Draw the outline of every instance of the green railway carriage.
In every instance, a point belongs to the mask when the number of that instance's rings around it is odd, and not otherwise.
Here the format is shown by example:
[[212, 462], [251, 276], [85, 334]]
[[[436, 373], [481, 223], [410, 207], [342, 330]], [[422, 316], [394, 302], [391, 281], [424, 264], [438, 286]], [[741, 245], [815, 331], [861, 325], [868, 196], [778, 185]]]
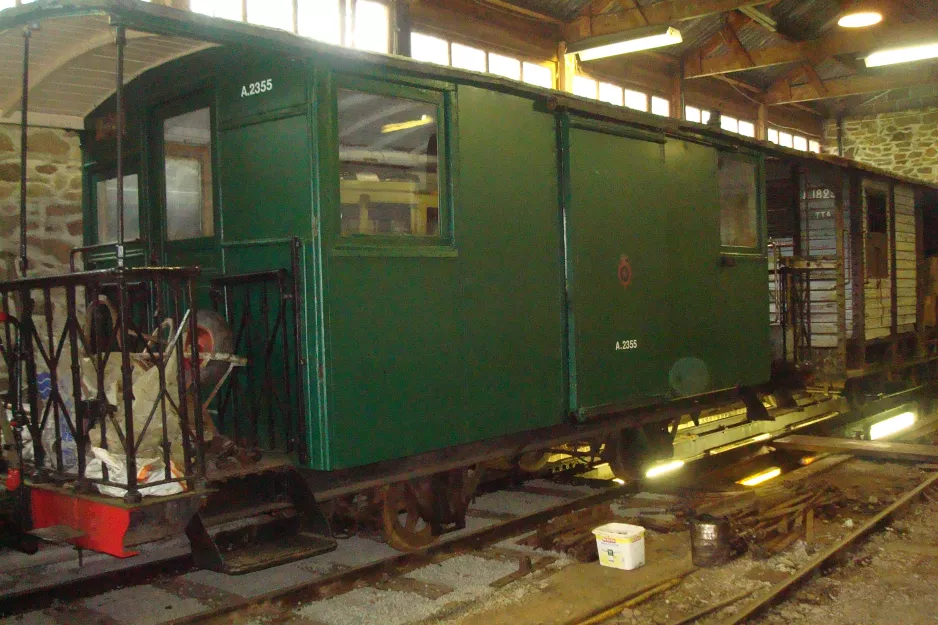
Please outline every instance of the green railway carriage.
[[[125, 215], [128, 264], [201, 267], [200, 304], [209, 302], [208, 283], [222, 276], [295, 268], [299, 386], [289, 388], [304, 418], [294, 450], [301, 466], [327, 472], [575, 422], [587, 422], [678, 399], [756, 385], [768, 381], [770, 360], [762, 157], [755, 143], [701, 126], [632, 112], [486, 75], [330, 47], [277, 31], [212, 19], [138, 2], [94, 0], [47, 4], [41, 1], [5, 13], [3, 27], [43, 17], [44, 36], [68, 19], [107, 34], [106, 14], [128, 30], [124, 146]], [[117, 223], [114, 89], [86, 115], [84, 133], [86, 267], [113, 265]], [[255, 415], [268, 446], [280, 446], [281, 411], [260, 401]], [[245, 354], [253, 364], [264, 356], [257, 347]], [[234, 429], [237, 419], [218, 425]]]
[[[299, 238], [300, 343], [305, 440], [299, 441], [303, 465], [318, 470], [342, 469], [516, 433], [767, 381], [769, 365], [762, 159], [758, 153], [719, 133], [609, 107], [487, 76], [323, 46], [277, 32], [197, 18], [134, 3], [126, 24], [139, 20], [171, 37], [198, 34], [214, 43], [139, 74], [126, 85], [126, 214], [131, 262], [201, 266], [203, 279], [289, 267], [293, 237]], [[83, 145], [86, 161], [85, 243], [102, 245], [116, 239], [114, 101], [111, 97], [87, 117]], [[94, 267], [112, 263], [113, 250], [104, 246], [88, 256]], [[262, 413], [261, 419], [277, 419], [276, 410]]]

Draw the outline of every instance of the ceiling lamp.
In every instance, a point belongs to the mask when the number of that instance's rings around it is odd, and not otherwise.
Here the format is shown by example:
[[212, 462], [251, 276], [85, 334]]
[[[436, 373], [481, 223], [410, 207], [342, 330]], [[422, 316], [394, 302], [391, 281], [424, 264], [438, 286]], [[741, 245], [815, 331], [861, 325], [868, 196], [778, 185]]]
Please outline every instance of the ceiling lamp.
[[567, 50], [567, 54], [576, 54], [581, 62], [677, 44], [683, 41], [680, 31], [672, 27], [664, 26], [662, 27], [652, 27], [630, 31], [625, 34], [618, 34], [588, 38], [571, 44]]
[[928, 44], [877, 51], [872, 53], [866, 57], [865, 62], [867, 67], [876, 67], [923, 60], [927, 59], [938, 58], [938, 42], [933, 42]]
[[874, 10], [855, 11], [847, 13], [840, 17], [838, 21], [838, 25], [845, 28], [860, 28], [872, 26], [879, 23], [883, 20], [883, 14]]

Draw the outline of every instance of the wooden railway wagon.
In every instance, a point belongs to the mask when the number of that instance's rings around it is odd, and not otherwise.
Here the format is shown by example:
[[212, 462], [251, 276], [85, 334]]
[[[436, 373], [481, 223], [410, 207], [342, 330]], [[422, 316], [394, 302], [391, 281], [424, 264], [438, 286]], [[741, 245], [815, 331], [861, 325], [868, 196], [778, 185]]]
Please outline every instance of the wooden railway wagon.
[[767, 164], [767, 189], [770, 283], [774, 360], [780, 368], [793, 365], [805, 373], [807, 382], [850, 392], [864, 392], [876, 387], [884, 377], [894, 378], [904, 369], [906, 378], [921, 378], [934, 358], [934, 315], [927, 315], [934, 278], [928, 267], [936, 252], [935, 219], [938, 197], [935, 186], [834, 156], [814, 156], [807, 158], [793, 152], [786, 158], [771, 158]]
[[[499, 78], [330, 47], [274, 30], [217, 20], [131, 0], [39, 1], [0, 13], [0, 44], [8, 58], [28, 47], [34, 73], [21, 76], [13, 63], [0, 66], [0, 80], [28, 85], [27, 118], [79, 128], [84, 158], [84, 225], [83, 272], [0, 283], [4, 314], [18, 313], [22, 348], [3, 352], [15, 382], [8, 401], [33, 450], [33, 509], [66, 540], [122, 556], [131, 542], [151, 539], [183, 524], [203, 565], [238, 572], [335, 547], [312, 494], [334, 516], [376, 515], [394, 546], [419, 547], [449, 528], [460, 526], [482, 463], [504, 458], [536, 461], [549, 448], [605, 458], [618, 470], [646, 468], [650, 459], [669, 454], [680, 425], [699, 426], [702, 411], [734, 408], [733, 428], [720, 423], [707, 434], [727, 444], [736, 429], [754, 440], [831, 413], [833, 406], [810, 398], [785, 414], [753, 390], [771, 381], [769, 258], [766, 252], [766, 157], [793, 158], [787, 151], [704, 126], [629, 111]], [[315, 540], [285, 544], [253, 556], [228, 556], [204, 527], [250, 514], [280, 512], [292, 501], [291, 529]], [[63, 431], [74, 437], [78, 449], [107, 444], [108, 427], [123, 434], [111, 445], [126, 456], [125, 496], [119, 504], [88, 493], [90, 484], [115, 486], [115, 477], [86, 478], [84, 460], [70, 474], [63, 460]], [[163, 425], [156, 443], [167, 483], [186, 483], [190, 489], [176, 498], [140, 497], [135, 454], [154, 417]], [[91, 522], [62, 514], [77, 500], [94, 515], [115, 514], [137, 534], [101, 537]], [[146, 424], [135, 423], [135, 371], [159, 372]], [[43, 369], [54, 378], [50, 401], [25, 388]], [[216, 501], [213, 515], [180, 502], [203, 496], [206, 478]], [[104, 394], [109, 352], [123, 383], [121, 394]], [[215, 428], [234, 442], [216, 451], [208, 440]], [[79, 375], [81, 358], [93, 362], [96, 384]], [[41, 443], [51, 413], [56, 430], [50, 450]], [[238, 455], [240, 464], [215, 462], [215, 452]], [[167, 434], [178, 419], [181, 441]], [[17, 100], [8, 100], [4, 114], [17, 112]], [[283, 525], [266, 533], [282, 538]]]

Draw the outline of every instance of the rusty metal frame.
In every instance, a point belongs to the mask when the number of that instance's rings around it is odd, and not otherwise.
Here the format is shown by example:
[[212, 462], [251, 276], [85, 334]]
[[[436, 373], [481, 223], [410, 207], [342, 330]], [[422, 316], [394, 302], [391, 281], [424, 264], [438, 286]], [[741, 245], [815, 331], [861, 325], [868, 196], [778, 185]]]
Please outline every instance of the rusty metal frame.
[[[164, 478], [147, 483], [151, 486], [183, 481], [193, 489], [204, 474], [204, 434], [201, 414], [190, 415], [187, 400], [173, 398], [167, 389], [167, 376], [175, 374], [178, 387], [198, 399], [200, 392], [198, 376], [189, 371], [198, 360], [198, 342], [185, 339], [196, 335], [195, 280], [199, 274], [198, 268], [146, 268], [138, 269], [110, 269], [0, 282], [0, 312], [13, 317], [14, 298], [19, 298], [18, 337], [11, 378], [18, 387], [9, 394], [17, 432], [24, 430], [30, 434], [33, 460], [25, 475], [36, 482], [75, 482], [78, 491], [88, 491], [95, 484], [126, 489], [125, 501], [132, 504], [140, 502], [136, 455], [144, 436], [157, 417], [162, 427], [161, 444]], [[159, 371], [159, 395], [140, 432], [134, 429], [132, 353], [144, 354]], [[126, 483], [112, 480], [105, 465], [100, 478], [90, 478], [86, 473], [86, 453], [92, 444], [108, 450], [108, 428], [115, 428], [127, 470]], [[117, 316], [110, 331], [85, 330], [79, 319], [79, 300], [93, 309], [101, 295], [117, 296]], [[120, 357], [123, 387], [118, 399], [124, 410], [123, 424], [116, 418], [117, 406], [110, 403], [104, 388], [105, 367], [111, 357]], [[167, 434], [171, 407], [179, 417], [184, 466], [174, 475], [171, 462], [172, 448]], [[150, 320], [162, 321], [166, 317], [174, 320], [180, 340], [173, 347], [159, 337], [145, 332]], [[86, 391], [81, 381], [82, 354], [86, 354], [96, 374], [96, 392]], [[71, 438], [75, 442], [77, 469], [71, 470], [65, 463], [62, 443]], [[41, 404], [37, 384], [40, 367], [49, 377], [49, 397]], [[68, 366], [71, 389], [69, 397], [60, 390], [60, 373]], [[65, 316], [57, 315], [53, 299], [64, 294]], [[54, 433], [50, 450], [42, 439], [48, 426]], [[177, 350], [175, 372], [168, 369], [173, 350]], [[185, 319], [186, 329], [179, 325]], [[8, 345], [11, 332], [7, 329]]]
[[[267, 414], [266, 448], [296, 453], [302, 465], [309, 461], [301, 372], [305, 362], [302, 356], [301, 319], [299, 288], [299, 239], [291, 240], [290, 270], [280, 269], [224, 276], [212, 279], [210, 295], [215, 309], [223, 314], [231, 326], [234, 339], [233, 352], [262, 353], [261, 359], [232, 373], [219, 395], [217, 407], [219, 428], [229, 428], [235, 441], [249, 447], [259, 447], [261, 436], [258, 414]], [[279, 379], [274, 379], [272, 361], [277, 347], [283, 356], [287, 375]], [[244, 405], [249, 414], [250, 431], [241, 432], [238, 405]], [[285, 431], [281, 439], [282, 447], [277, 446], [275, 414], [283, 415]], [[259, 311], [252, 311], [252, 301], [259, 299]], [[259, 381], [255, 377], [258, 370], [261, 376]]]

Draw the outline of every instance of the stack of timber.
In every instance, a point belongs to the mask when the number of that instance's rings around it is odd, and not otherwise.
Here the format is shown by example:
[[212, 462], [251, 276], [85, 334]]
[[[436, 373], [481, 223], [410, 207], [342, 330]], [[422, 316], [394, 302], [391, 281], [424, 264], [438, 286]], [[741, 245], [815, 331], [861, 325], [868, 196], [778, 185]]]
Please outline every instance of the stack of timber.
[[814, 541], [814, 523], [817, 516], [830, 513], [845, 501], [844, 494], [834, 486], [825, 483], [808, 485], [792, 484], [781, 484], [743, 493], [727, 493], [697, 506], [697, 511], [728, 520], [734, 537], [733, 546], [738, 553], [748, 551], [758, 558], [768, 558], [782, 551], [801, 538], [810, 544]]

